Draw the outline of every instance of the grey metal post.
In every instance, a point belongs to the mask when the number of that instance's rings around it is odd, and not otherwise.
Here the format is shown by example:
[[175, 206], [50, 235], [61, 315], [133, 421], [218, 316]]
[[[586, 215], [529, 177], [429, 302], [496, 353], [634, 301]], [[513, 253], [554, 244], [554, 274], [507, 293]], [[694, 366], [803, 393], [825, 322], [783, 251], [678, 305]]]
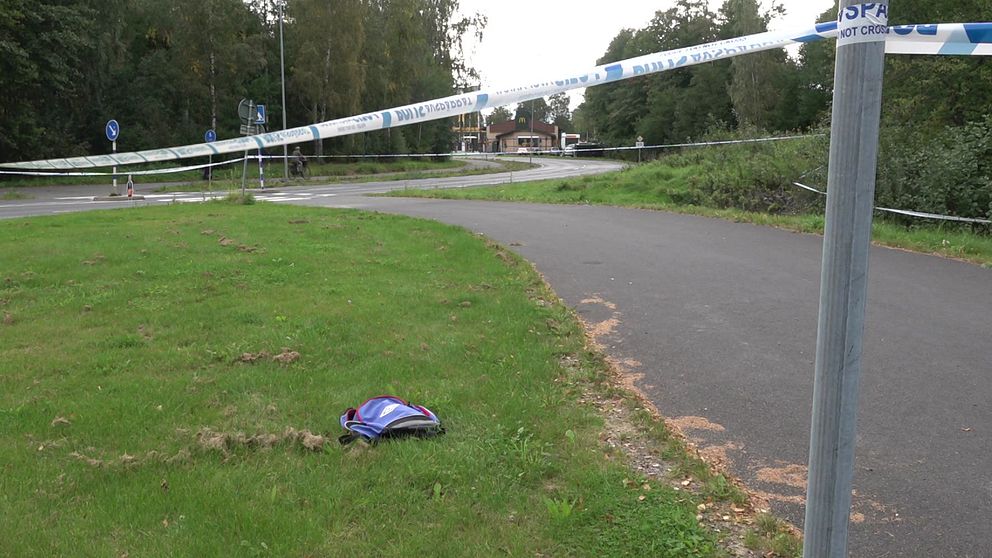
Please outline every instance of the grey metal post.
[[[281, 95], [282, 105], [282, 129], [286, 131], [287, 127], [286, 96], [285, 83], [284, 48], [283, 33], [284, 5], [281, 1], [279, 7], [279, 26], [280, 48]], [[288, 145], [284, 145], [284, 179], [288, 180], [289, 176], [288, 165]]]
[[[245, 150], [244, 155], [242, 181], [242, 198], [244, 198], [246, 194], [246, 179], [248, 164], [249, 152]], [[252, 135], [253, 131], [253, 119], [255, 112], [254, 100], [249, 100], [248, 121], [247, 127], [248, 135]]]
[[[875, 183], [884, 60], [884, 35], [869, 38], [862, 35], [860, 26], [847, 41], [839, 39], [836, 56], [826, 216], [822, 261], [820, 298], [804, 538], [804, 558], [838, 558], [846, 556], [852, 485], [857, 412], [868, 273], [868, 262]], [[861, 0], [839, 0], [839, 11], [848, 6], [861, 6]], [[886, 16], [876, 23], [886, 24], [888, 0], [876, 3]]]
[[[115, 164], [112, 168], [113, 177], [112, 178], [113, 191], [112, 196], [118, 196], [117, 179], [117, 168]], [[116, 139], [112, 143], [112, 153], [116, 155]]]

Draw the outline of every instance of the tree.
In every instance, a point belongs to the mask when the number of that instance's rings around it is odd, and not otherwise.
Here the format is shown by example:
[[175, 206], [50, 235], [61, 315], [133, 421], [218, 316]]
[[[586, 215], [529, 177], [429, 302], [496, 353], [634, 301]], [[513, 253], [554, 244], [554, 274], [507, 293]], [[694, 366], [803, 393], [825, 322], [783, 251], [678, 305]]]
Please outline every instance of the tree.
[[543, 98], [536, 99], [519, 103], [516, 108], [514, 117], [519, 123], [523, 118], [528, 124], [533, 116], [535, 122], [543, 122], [548, 123], [550, 114], [548, 104]]
[[82, 60], [92, 50], [91, 33], [94, 29], [94, 13], [84, 7], [67, 6], [65, 2], [49, 0], [6, 0], [0, 7], [0, 142], [0, 161], [44, 157], [78, 151], [78, 137], [73, 127], [76, 123], [73, 103], [80, 91], [82, 76]]
[[505, 122], [510, 120], [514, 117], [506, 106], [500, 106], [493, 110], [488, 117], [488, 122], [490, 125]]
[[[783, 99], [782, 83], [787, 73], [785, 50], [778, 49], [734, 57], [731, 64], [731, 79], [728, 89], [735, 115], [740, 125], [768, 129], [776, 128], [778, 110]], [[724, 37], [738, 37], [767, 31], [767, 25], [774, 15], [782, 12], [781, 6], [773, 4], [769, 12], [760, 13], [757, 0], [726, 0], [719, 11], [724, 20], [721, 31]]]
[[[288, 4], [288, 15], [294, 21], [291, 45], [291, 60], [290, 83], [310, 122], [320, 122], [360, 112], [365, 70], [361, 61], [365, 38], [364, 27], [366, 4], [358, 1], [340, 2], [327, 2], [323, 0], [294, 0]], [[315, 152], [323, 154], [323, 141], [317, 140]]]
[[[711, 127], [732, 120], [727, 92], [729, 61], [717, 62], [687, 67], [588, 89], [585, 102], [579, 108], [584, 129], [596, 135], [599, 140], [612, 145], [629, 145], [639, 134], [655, 142], [680, 141], [702, 134]], [[658, 51], [690, 46], [714, 40], [718, 37], [716, 15], [711, 12], [705, 0], [680, 0], [672, 9], [657, 12], [647, 27], [639, 30], [625, 29], [616, 36], [599, 62], [601, 64]]]
[[558, 127], [561, 131], [571, 131], [573, 127], [570, 108], [570, 98], [567, 93], [559, 93], [548, 97], [549, 111], [548, 117], [551, 123]]
[[[456, 75], [461, 75], [463, 81], [474, 73], [462, 63], [460, 33], [484, 24], [484, 19], [454, 20], [457, 9], [456, 0], [364, 0], [370, 3], [365, 23], [366, 44], [362, 57], [366, 67], [365, 93], [362, 97], [365, 110], [371, 111], [449, 95], [459, 88], [465, 89], [464, 84], [456, 84]], [[453, 141], [450, 120], [441, 120], [393, 130], [364, 134], [361, 138], [365, 152], [399, 152], [411, 149], [420, 152], [440, 152], [449, 150]]]

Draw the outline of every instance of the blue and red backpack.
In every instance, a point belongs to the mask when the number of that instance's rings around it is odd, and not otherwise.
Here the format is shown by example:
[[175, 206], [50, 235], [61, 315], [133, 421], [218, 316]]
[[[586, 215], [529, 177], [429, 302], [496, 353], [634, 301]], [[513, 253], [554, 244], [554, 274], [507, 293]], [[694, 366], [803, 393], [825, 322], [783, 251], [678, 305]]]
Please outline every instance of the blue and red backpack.
[[340, 418], [341, 426], [350, 432], [338, 438], [341, 445], [346, 445], [360, 438], [371, 444], [377, 443], [380, 439], [410, 436], [427, 437], [445, 433], [436, 415], [425, 407], [412, 404], [400, 398], [392, 396], [378, 396], [367, 400], [356, 408], [348, 408]]

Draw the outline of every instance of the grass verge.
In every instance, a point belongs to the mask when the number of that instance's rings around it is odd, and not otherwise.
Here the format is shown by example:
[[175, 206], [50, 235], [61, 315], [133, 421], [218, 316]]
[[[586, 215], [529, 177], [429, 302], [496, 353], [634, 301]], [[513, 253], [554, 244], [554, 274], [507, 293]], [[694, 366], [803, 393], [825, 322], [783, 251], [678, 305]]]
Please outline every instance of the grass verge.
[[[824, 215], [816, 213], [794, 215], [769, 213], [731, 208], [718, 208], [699, 204], [706, 198], [693, 185], [694, 177], [705, 171], [702, 166], [694, 164], [669, 165], [660, 161], [628, 168], [619, 172], [586, 177], [526, 182], [509, 185], [450, 190], [395, 191], [387, 195], [398, 196], [572, 204], [598, 204], [651, 209], [698, 215], [771, 226], [808, 233], [823, 234]], [[975, 234], [952, 226], [921, 226], [908, 227], [876, 219], [873, 225], [873, 239], [878, 244], [964, 260], [992, 268], [992, 236]]]
[[[577, 402], [590, 390], [608, 398], [602, 359], [586, 350], [582, 329], [531, 268], [511, 254], [457, 228], [408, 218], [265, 204], [231, 202], [128, 209], [0, 222], [0, 449], [5, 457], [0, 481], [0, 555], [368, 555], [655, 556], [720, 556], [715, 535], [698, 524], [697, 507], [715, 498], [662, 485], [646, 488], [632, 475], [620, 449], [601, 444], [604, 423], [594, 404]], [[432, 407], [447, 424], [445, 437], [340, 448], [331, 441], [340, 431], [338, 416], [346, 408], [379, 393], [394, 393]]]
[[0, 193], [0, 200], [10, 201], [17, 200], [30, 199], [31, 196], [15, 190], [8, 190]]

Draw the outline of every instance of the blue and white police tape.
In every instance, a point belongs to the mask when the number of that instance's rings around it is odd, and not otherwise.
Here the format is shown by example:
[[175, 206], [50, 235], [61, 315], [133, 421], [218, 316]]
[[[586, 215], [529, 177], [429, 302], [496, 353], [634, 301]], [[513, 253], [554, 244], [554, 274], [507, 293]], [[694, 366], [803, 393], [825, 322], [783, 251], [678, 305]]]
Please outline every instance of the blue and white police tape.
[[[306, 159], [347, 159], [376, 158], [415, 158], [432, 157], [477, 158], [485, 156], [523, 156], [533, 154], [546, 154], [557, 155], [561, 154], [561, 149], [535, 149], [537, 150], [519, 151], [474, 152], [424, 153], [385, 154], [318, 155], [308, 155]], [[729, 140], [717, 140], [702, 142], [645, 145], [641, 147], [632, 146], [610, 147], [595, 147], [587, 150], [597, 152], [614, 151], [663, 149], [714, 146], [771, 142], [818, 137], [823, 137], [827, 134], [803, 134], [795, 135]], [[263, 159], [282, 160], [287, 157], [280, 155], [262, 155]], [[289, 155], [289, 160], [293, 161], [293, 156]]]
[[[545, 81], [514, 87], [493, 89], [457, 95], [271, 133], [213, 142], [127, 153], [4, 164], [0, 166], [28, 170], [48, 170], [101, 167], [135, 164], [251, 151], [441, 119], [543, 97], [573, 89], [589, 87], [751, 53], [784, 47], [793, 44], [835, 38], [838, 33], [838, 22], [828, 22], [798, 31], [773, 31], [646, 55], [599, 66], [585, 72], [560, 74]], [[884, 35], [886, 43], [894, 42], [892, 53], [924, 53], [990, 55], [989, 45], [992, 41], [992, 24], [938, 24], [930, 26], [901, 26]]]
[[[153, 175], [166, 175], [227, 165], [244, 161], [247, 157], [241, 157], [223, 161], [189, 166], [144, 170], [132, 170], [116, 172], [106, 172], [86, 171], [82, 172], [72, 171], [61, 172], [57, 171], [36, 171], [6, 170], [0, 169], [0, 175], [11, 175], [44, 177], [48, 176], [57, 177], [78, 177], [111, 176], [123, 177], [130, 175], [134, 176]], [[256, 156], [249, 156], [248, 160], [256, 160]]]
[[[939, 220], [981, 224], [992, 224], [992, 220], [962, 217], [907, 210], [896, 209], [876, 206], [873, 209], [879, 211], [915, 217]], [[820, 190], [798, 182], [793, 182], [794, 185], [809, 191], [820, 195], [827, 196], [826, 192]]]
[[[158, 169], [121, 171], [116, 173], [93, 171], [56, 171], [0, 170], [0, 175], [11, 175], [45, 177], [75, 177], [114, 176], [123, 177], [129, 175], [135, 176], [166, 175], [228, 165], [243, 162], [246, 158], [241, 157], [227, 160], [205, 164]], [[306, 156], [308, 160], [341, 159], [417, 158], [440, 158], [444, 157], [465, 158], [512, 156], [523, 156], [533, 154], [556, 155], [562, 154], [561, 150], [550, 150], [482, 152], [416, 153], [388, 154], [311, 155]], [[640, 148], [634, 146], [612, 147], [599, 147], [587, 150], [593, 152], [681, 148], [760, 143], [816, 137], [821, 137], [826, 134], [806, 134], [732, 140], [718, 140], [703, 142], [647, 145]], [[294, 160], [293, 156], [271, 155], [251, 155], [246, 159], [253, 161], [260, 159], [281, 161], [285, 159]]]

